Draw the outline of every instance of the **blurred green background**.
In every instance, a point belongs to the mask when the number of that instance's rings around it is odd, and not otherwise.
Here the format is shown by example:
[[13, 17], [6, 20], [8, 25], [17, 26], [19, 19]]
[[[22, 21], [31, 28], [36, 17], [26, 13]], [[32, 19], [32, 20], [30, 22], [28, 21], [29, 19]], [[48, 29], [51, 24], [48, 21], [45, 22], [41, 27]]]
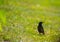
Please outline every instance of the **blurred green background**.
[[[11, 42], [60, 42], [60, 0], [0, 0], [0, 42], [6, 42], [4, 41]], [[43, 25], [45, 33], [45, 35], [39, 35], [38, 31], [37, 30], [38, 23], [41, 21], [44, 22]]]

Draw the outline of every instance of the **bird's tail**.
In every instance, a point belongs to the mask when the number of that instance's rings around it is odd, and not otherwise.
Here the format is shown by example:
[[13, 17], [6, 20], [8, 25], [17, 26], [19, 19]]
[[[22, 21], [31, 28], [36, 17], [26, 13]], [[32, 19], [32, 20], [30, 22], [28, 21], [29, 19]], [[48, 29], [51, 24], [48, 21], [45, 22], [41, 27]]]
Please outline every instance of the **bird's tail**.
[[43, 36], [45, 34], [43, 31]]

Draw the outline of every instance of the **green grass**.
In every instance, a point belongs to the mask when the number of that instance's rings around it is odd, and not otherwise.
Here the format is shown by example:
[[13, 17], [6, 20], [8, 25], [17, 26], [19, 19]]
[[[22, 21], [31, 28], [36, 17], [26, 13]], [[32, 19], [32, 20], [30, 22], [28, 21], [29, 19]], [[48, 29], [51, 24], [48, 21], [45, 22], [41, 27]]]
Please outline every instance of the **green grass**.
[[[1, 4], [0, 7], [1, 5], [0, 10], [0, 35], [1, 39], [0, 37], [0, 42], [3, 42], [3, 40], [10, 40], [10, 42], [21, 42], [19, 41], [24, 42], [58, 42], [59, 36], [60, 38], [60, 32], [59, 34], [60, 30], [60, 7], [59, 9], [60, 6], [60, 2], [59, 4], [60, 1], [58, 0], [56, 0], [52, 2], [52, 0], [51, 1], [49, 0], [43, 1], [45, 0], [40, 1], [40, 0], [35, 1], [37, 0], [29, 0], [31, 1], [26, 0], [22, 1], [23, 0], [16, 0], [18, 1], [14, 0], [8, 0], [6, 1], [4, 0], [4, 3], [0, 3]], [[45, 35], [39, 35], [37, 29], [38, 24], [40, 21], [44, 22], [43, 25], [45, 31]]]

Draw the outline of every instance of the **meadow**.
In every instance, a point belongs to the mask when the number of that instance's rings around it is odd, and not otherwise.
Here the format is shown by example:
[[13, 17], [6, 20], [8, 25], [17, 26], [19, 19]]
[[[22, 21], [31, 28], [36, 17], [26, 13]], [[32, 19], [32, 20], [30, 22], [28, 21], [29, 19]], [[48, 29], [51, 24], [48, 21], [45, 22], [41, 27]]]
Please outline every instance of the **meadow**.
[[[4, 42], [4, 40], [7, 40], [11, 42], [60, 42], [60, 0], [0, 0], [0, 42]], [[45, 35], [39, 35], [38, 31], [37, 30], [38, 23], [40, 22], [41, 20], [43, 23], [43, 24]]]

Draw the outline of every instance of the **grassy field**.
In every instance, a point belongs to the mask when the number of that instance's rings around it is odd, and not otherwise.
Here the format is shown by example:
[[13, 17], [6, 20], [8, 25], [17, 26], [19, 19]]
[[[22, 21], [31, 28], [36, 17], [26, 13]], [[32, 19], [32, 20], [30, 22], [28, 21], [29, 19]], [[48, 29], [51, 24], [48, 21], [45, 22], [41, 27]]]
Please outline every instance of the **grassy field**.
[[[59, 42], [60, 36], [60, 0], [0, 0], [0, 42], [4, 42], [4, 40], [6, 40], [12, 42]], [[37, 30], [38, 23], [41, 21], [44, 22], [43, 25], [45, 33], [45, 35], [39, 35], [38, 31]]]

